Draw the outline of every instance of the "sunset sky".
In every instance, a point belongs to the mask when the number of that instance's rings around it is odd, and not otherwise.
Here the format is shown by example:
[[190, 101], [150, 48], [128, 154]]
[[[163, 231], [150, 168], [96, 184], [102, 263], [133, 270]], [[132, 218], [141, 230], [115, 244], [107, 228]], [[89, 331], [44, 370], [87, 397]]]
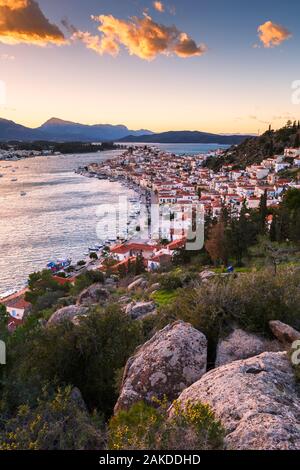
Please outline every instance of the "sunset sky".
[[300, 25], [300, 2], [296, 0], [285, 2], [274, 0], [253, 0], [249, 2], [238, 0], [173, 0], [160, 2], [142, 0], [0, 0], [0, 80], [6, 83], [7, 95], [6, 104], [0, 105], [0, 116], [31, 127], [36, 127], [52, 116], [87, 124], [106, 123], [127, 125], [131, 129], [146, 128], [154, 131], [177, 130], [199, 130], [223, 133], [256, 133], [264, 130], [270, 122], [276, 129], [289, 119], [300, 119], [300, 105], [292, 104], [292, 82], [300, 79]]

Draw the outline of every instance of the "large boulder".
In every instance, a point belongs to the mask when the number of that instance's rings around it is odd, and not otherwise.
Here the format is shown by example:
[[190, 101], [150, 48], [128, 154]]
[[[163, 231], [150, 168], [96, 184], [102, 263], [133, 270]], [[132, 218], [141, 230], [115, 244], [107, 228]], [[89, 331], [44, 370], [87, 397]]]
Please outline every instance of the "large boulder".
[[74, 305], [72, 305], [60, 309], [58, 310], [54, 313], [52, 315], [48, 321], [47, 326], [50, 326], [55, 325], [61, 323], [65, 321], [73, 321], [75, 318], [80, 317], [85, 315], [88, 309], [87, 308]]
[[138, 349], [136, 353], [127, 363], [125, 370], [119, 399], [115, 407], [115, 413], [121, 409], [128, 408], [136, 402], [143, 400], [149, 403], [153, 403], [153, 397], [162, 400], [166, 396], [170, 401], [178, 397], [181, 391], [197, 380], [205, 373], [207, 365], [207, 341], [204, 335], [189, 324], [179, 321], [169, 325], [162, 330], [158, 332], [146, 343]]
[[275, 337], [284, 345], [289, 348], [291, 344], [298, 340], [300, 340], [300, 332], [299, 332], [290, 326], [283, 323], [279, 321], [271, 321], [269, 324], [271, 330]]
[[128, 304], [125, 310], [126, 314], [130, 315], [133, 320], [137, 319], [141, 319], [150, 314], [155, 314], [156, 312], [156, 306], [154, 302], [133, 302], [129, 304]]
[[82, 291], [77, 300], [77, 305], [88, 306], [86, 307], [96, 304], [104, 304], [107, 300], [109, 297], [109, 292], [104, 288], [102, 284], [97, 283], [90, 286], [84, 290]]
[[215, 366], [218, 367], [222, 365], [230, 363], [237, 360], [249, 358], [260, 354], [267, 351], [278, 351], [281, 349], [279, 345], [276, 341], [272, 342], [258, 336], [251, 334], [240, 329], [236, 329], [226, 338], [218, 342], [217, 353]]
[[241, 450], [289, 450], [300, 449], [300, 407], [299, 392], [291, 365], [285, 352], [268, 352], [246, 360], [236, 361], [213, 370], [204, 375], [200, 380], [182, 392], [178, 400], [179, 404], [184, 405], [188, 402], [193, 403], [202, 402], [210, 405], [226, 430], [225, 444], [228, 449]]

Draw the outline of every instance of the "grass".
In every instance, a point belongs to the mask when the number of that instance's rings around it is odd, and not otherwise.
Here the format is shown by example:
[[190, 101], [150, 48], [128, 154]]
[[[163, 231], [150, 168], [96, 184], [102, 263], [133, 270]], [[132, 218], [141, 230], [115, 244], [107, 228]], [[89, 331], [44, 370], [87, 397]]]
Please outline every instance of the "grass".
[[178, 290], [160, 290], [152, 294], [152, 299], [157, 303], [159, 307], [168, 305], [177, 298], [178, 294]]

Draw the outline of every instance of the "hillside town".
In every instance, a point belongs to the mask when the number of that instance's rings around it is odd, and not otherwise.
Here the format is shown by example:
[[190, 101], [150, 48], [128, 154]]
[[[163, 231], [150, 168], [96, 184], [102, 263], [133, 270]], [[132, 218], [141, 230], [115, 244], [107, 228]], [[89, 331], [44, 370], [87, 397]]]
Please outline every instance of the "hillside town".
[[[258, 165], [249, 166], [244, 169], [234, 169], [232, 165], [224, 165], [219, 172], [215, 172], [205, 167], [205, 162], [212, 154], [186, 155], [178, 156], [149, 147], [128, 148], [122, 155], [78, 170], [78, 172], [86, 176], [120, 182], [136, 190], [148, 210], [149, 218], [153, 217], [153, 207], [158, 208], [159, 215], [163, 214], [168, 223], [164, 223], [161, 230], [151, 228], [148, 238], [144, 231], [137, 232], [133, 238], [122, 238], [99, 245], [97, 252], [81, 268], [67, 274], [65, 278], [60, 277], [57, 269], [53, 267], [53, 278], [60, 284], [73, 284], [83, 270], [94, 270], [105, 272], [109, 269], [111, 273], [118, 273], [141, 258], [146, 271], [153, 272], [170, 265], [175, 253], [186, 245], [190, 227], [193, 222], [193, 214], [198, 211], [204, 216], [208, 215], [214, 219], [219, 217], [224, 206], [228, 209], [233, 217], [238, 217], [244, 203], [250, 209], [258, 209], [262, 195], [266, 195], [267, 207], [276, 207], [281, 203], [284, 192], [290, 188], [300, 189], [300, 182], [292, 179], [283, 174], [287, 170], [297, 170], [300, 166], [300, 148], [286, 148], [283, 154], [267, 158]], [[8, 327], [11, 332], [23, 322], [30, 310], [30, 304], [25, 301], [26, 288], [19, 292], [10, 293], [2, 298], [0, 303], [6, 306], [9, 316]], [[222, 149], [212, 153], [215, 158], [222, 154]]]

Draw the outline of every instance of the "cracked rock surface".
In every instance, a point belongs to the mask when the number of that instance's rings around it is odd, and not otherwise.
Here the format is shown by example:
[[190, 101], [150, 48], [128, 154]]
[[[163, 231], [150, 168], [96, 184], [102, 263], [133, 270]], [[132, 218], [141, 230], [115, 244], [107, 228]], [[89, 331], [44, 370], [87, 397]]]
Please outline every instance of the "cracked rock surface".
[[296, 383], [292, 367], [285, 352], [266, 352], [261, 355], [244, 360], [236, 361], [213, 370], [204, 375], [201, 379], [182, 392], [178, 399], [180, 403], [184, 404], [189, 401], [193, 403], [200, 402], [209, 404], [221, 421], [226, 431], [225, 444], [228, 449], [241, 450], [300, 450], [300, 405], [299, 384]]
[[128, 360], [125, 370], [120, 395], [114, 411], [128, 408], [136, 402], [143, 400], [151, 404], [154, 397], [161, 400], [166, 396], [171, 402], [187, 387], [196, 381], [206, 372], [207, 358], [207, 341], [204, 335], [187, 323], [179, 321], [169, 325], [154, 335], [151, 339], [138, 349], [133, 357]]

